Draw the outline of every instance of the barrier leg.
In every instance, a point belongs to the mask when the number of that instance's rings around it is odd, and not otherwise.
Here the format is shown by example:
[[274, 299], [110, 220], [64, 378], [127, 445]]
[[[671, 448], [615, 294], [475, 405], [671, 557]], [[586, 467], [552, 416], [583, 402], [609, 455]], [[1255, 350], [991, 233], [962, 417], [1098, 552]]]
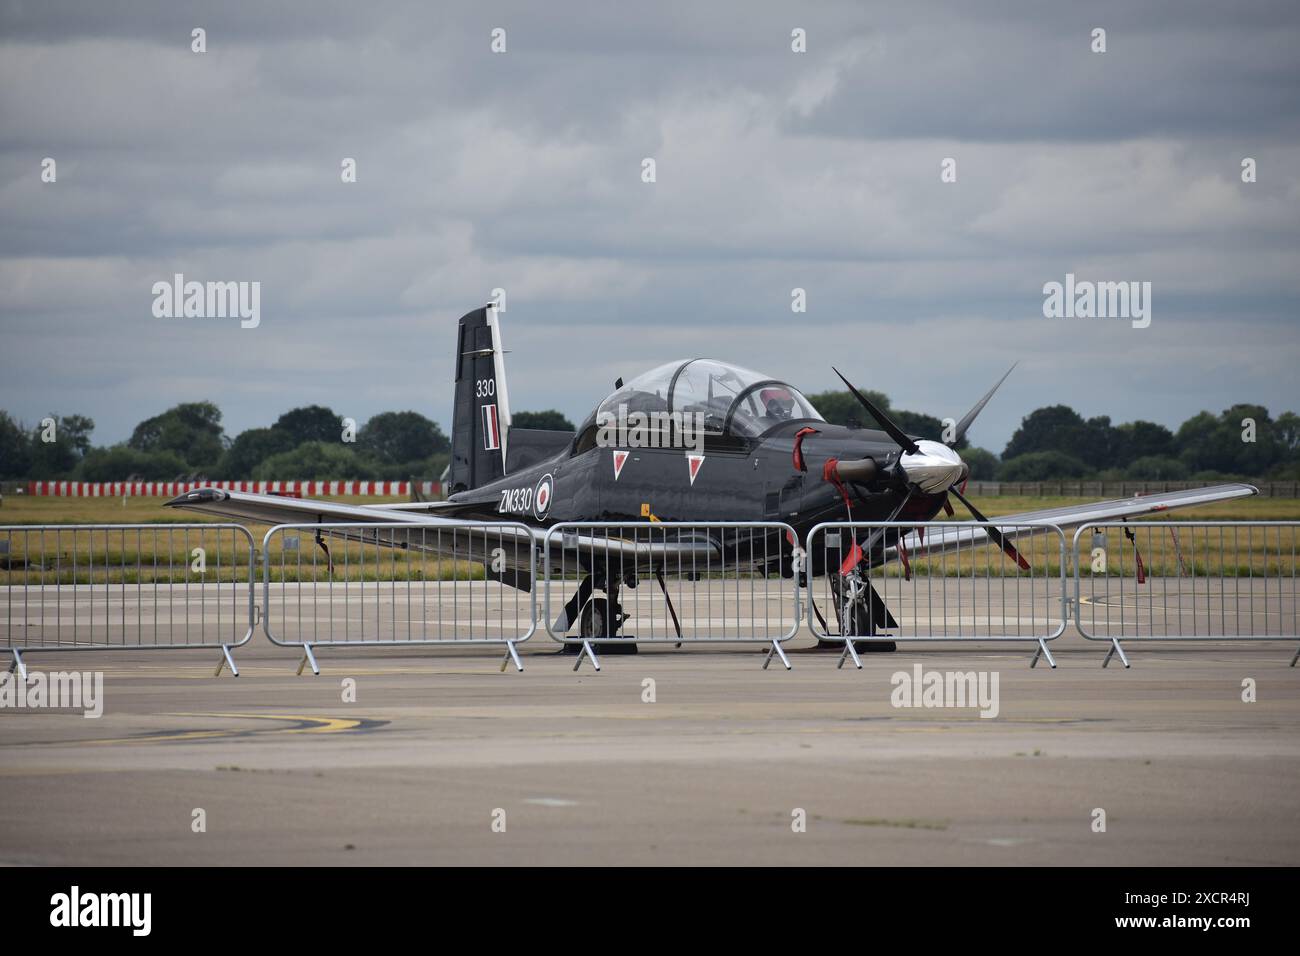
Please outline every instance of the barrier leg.
[[1048, 663], [1052, 669], [1056, 669], [1056, 663], [1046, 643], [1045, 639], [1041, 638], [1038, 641], [1038, 645], [1031, 660], [1031, 668], [1035, 667], [1040, 657], [1044, 658]]
[[842, 669], [846, 659], [851, 656], [854, 664], [857, 669], [862, 669], [862, 664], [860, 659], [854, 646], [854, 641], [850, 639], [845, 641], [845, 647], [839, 658], [837, 665], [837, 669]]
[[8, 673], [12, 673], [16, 670], [23, 681], [27, 681], [27, 671], [18, 649], [9, 649], [12, 656], [11, 664], [8, 669]]
[[1296, 654], [1292, 658], [1290, 664], [1291, 667], [1295, 667], [1299, 658], [1300, 660], [1300, 648], [1297, 648]]
[[304, 656], [297, 670], [297, 675], [301, 676], [305, 667], [310, 664], [314, 675], [319, 676], [320, 672], [318, 665], [311, 648], [309, 644], [303, 644]]
[[1112, 638], [1111, 646], [1103, 662], [1103, 668], [1107, 667], [1112, 657], [1117, 653], [1126, 670], [1131, 666], [1122, 648], [1119, 643], [1118, 639]]
[[600, 671], [600, 664], [592, 646], [589, 641], [584, 640], [572, 670], [577, 671], [584, 656], [590, 657], [593, 666], [596, 671]]
[[507, 641], [506, 646], [507, 652], [501, 663], [500, 669], [503, 673], [511, 661], [515, 664], [517, 671], [522, 672], [523, 668], [520, 659], [517, 654], [513, 641]]
[[791, 670], [791, 665], [779, 641], [774, 640], [765, 658], [762, 669], [766, 670], [771, 662], [773, 655], [778, 655], [786, 670]]
[[224, 668], [228, 666], [233, 676], [238, 677], [239, 673], [232, 656], [229, 646], [223, 644], [222, 647], [223, 658], [220, 660], [213, 677], [220, 677]]

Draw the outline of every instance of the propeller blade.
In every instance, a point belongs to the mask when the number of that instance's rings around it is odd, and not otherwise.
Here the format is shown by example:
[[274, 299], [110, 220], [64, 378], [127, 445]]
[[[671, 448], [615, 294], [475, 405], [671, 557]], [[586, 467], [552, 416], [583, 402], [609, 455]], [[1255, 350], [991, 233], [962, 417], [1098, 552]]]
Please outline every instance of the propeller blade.
[[[1030, 570], [1030, 565], [1009, 540], [997, 529], [990, 525], [986, 525], [984, 529], [986, 533], [1004, 552], [1009, 557], [1016, 561], [1021, 570]], [[977, 521], [985, 522], [989, 520], [954, 486], [948, 490], [959, 499]]]
[[854, 537], [851, 549], [841, 562], [840, 571], [840, 575], [849, 575], [860, 562], [864, 556], [864, 552]]
[[844, 383], [853, 395], [876, 420], [887, 434], [902, 448], [911, 454], [919, 453], [920, 449], [912, 438], [906, 435], [900, 427], [889, 418], [858, 390], [836, 369], [832, 367], [833, 371]]
[[948, 444], [953, 445], [961, 441], [970, 426], [991, 398], [1019, 363], [1017, 361], [1008, 370], [998, 381], [957, 424], [953, 441]]
[[[852, 536], [852, 546], [849, 553], [841, 563], [840, 574], [846, 575], [852, 572], [862, 560], [867, 557], [880, 539], [889, 529], [881, 527], [874, 530], [868, 540], [865, 547], [859, 545], [855, 535]], [[886, 523], [895, 521], [912, 496], [910, 489], [886, 520]]]

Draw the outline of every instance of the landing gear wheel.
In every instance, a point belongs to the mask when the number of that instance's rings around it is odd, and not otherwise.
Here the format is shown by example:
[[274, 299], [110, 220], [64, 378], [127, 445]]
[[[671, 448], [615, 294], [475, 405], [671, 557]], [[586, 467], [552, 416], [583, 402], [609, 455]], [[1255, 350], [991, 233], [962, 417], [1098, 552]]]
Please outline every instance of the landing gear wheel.
[[592, 641], [598, 653], [613, 654], [637, 654], [637, 645], [634, 639], [618, 636], [617, 631], [621, 622], [621, 609], [616, 604], [612, 613], [609, 598], [592, 598], [582, 610], [579, 622], [579, 634], [583, 639]]
[[592, 598], [581, 611], [579, 634], [585, 639], [612, 637], [608, 629], [609, 615], [608, 598]]

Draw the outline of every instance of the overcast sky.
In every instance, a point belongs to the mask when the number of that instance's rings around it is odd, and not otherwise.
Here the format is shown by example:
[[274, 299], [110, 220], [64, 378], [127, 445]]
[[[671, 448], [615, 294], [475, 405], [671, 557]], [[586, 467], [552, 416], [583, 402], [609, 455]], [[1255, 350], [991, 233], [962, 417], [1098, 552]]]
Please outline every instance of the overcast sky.
[[[0, 406], [31, 424], [50, 412], [93, 416], [97, 445], [126, 439], [135, 423], [180, 401], [214, 400], [231, 435], [313, 402], [361, 421], [381, 410], [417, 409], [449, 428], [456, 319], [503, 286], [510, 395], [515, 410], [556, 407], [578, 420], [618, 378], [676, 357], [712, 355], [786, 379], [810, 393], [837, 385], [830, 364], [904, 408], [958, 418], [1015, 359], [1021, 363], [969, 436], [998, 453], [1028, 410], [1057, 401], [1120, 422], [1143, 417], [1174, 426], [1197, 412], [1247, 400], [1300, 411], [1300, 4], [1273, 2], [720, 3], [130, 2], [0, 1]], [[242, 330], [238, 319], [154, 317], [152, 284], [180, 272], [188, 279], [261, 282], [261, 326]], [[1152, 282], [1152, 321], [1044, 318], [1042, 286], [1069, 273], [1088, 280]], [[806, 288], [807, 313], [791, 312], [792, 288]], [[341, 182], [343, 158], [357, 159], [357, 183]], [[205, 28], [207, 53], [191, 52], [193, 28]], [[957, 182], [940, 182], [944, 158], [956, 159]], [[1240, 180], [1245, 157], [1257, 161], [1257, 183]], [[791, 52], [793, 29], [806, 30], [807, 53]], [[657, 182], [642, 183], [643, 158], [655, 159]], [[57, 182], [41, 182], [44, 158], [56, 160]], [[1106, 53], [1091, 51], [1096, 27], [1106, 29]], [[506, 53], [491, 52], [496, 27], [505, 29]]]

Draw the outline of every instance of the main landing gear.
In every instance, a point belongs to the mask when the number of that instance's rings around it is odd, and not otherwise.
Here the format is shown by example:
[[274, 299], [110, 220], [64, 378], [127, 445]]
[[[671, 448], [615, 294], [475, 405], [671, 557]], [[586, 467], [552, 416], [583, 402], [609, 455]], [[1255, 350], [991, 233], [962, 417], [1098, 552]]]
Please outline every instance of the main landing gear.
[[[619, 633], [628, 618], [618, 600], [620, 585], [635, 586], [636, 581], [607, 583], [602, 575], [599, 580], [591, 573], [583, 578], [574, 594], [565, 605], [561, 618], [556, 623], [555, 631], [567, 633], [574, 623], [578, 623], [578, 636], [582, 638], [582, 643], [564, 643], [562, 653], [580, 655], [585, 650], [616, 654], [637, 654], [635, 637]], [[603, 590], [606, 596], [598, 597], [592, 595], [595, 590]]]
[[[581, 642], [565, 642], [561, 653], [578, 655], [575, 670], [584, 655], [591, 656], [595, 668], [599, 670], [596, 653], [637, 654], [637, 637], [622, 633], [623, 624], [630, 618], [617, 599], [622, 587], [636, 587], [638, 581], [635, 573], [625, 573], [621, 576], [613, 576], [598, 567], [584, 577], [563, 610], [553, 629], [553, 633], [567, 633], [576, 622]], [[681, 624], [667, 586], [662, 568], [655, 567], [653, 574], [663, 594], [677, 639], [676, 646], [680, 648], [683, 634]], [[604, 591], [604, 596], [595, 596], [594, 591]]]

